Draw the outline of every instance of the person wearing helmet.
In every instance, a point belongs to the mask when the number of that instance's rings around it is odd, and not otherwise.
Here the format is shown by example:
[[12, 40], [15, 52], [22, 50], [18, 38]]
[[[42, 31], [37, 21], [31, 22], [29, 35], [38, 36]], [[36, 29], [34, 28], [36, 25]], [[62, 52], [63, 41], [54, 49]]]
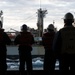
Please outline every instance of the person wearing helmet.
[[47, 29], [48, 31], [53, 30], [54, 30], [54, 25], [52, 24], [50, 24]]
[[28, 29], [26, 24], [23, 24], [21, 28], [21, 31], [27, 31]]
[[70, 70], [71, 72], [71, 75], [73, 75], [72, 73], [74, 73], [74, 74], [75, 75], [75, 69], [74, 70], [75, 66], [75, 59], [74, 61], [75, 57], [75, 27], [73, 25], [74, 21], [74, 17], [72, 13], [69, 12], [65, 14], [64, 19], [64, 27], [59, 30], [56, 35], [55, 38], [53, 45], [53, 48], [55, 52], [59, 59], [60, 64], [59, 67], [60, 71], [61, 69], [61, 73], [65, 74], [67, 71], [67, 74]]
[[55, 34], [54, 25], [52, 24], [50, 24], [47, 29], [47, 32], [43, 34], [42, 39], [42, 43], [44, 47], [45, 51], [44, 62], [44, 67], [45, 75], [49, 75], [53, 73], [55, 66], [55, 60], [54, 59], [52, 47], [53, 41]]
[[4, 33], [4, 29], [2, 27], [2, 22], [0, 20], [0, 75], [5, 75], [6, 70], [7, 72], [7, 67], [6, 60], [7, 50], [6, 46], [11, 44], [11, 40], [7, 34], [6, 33], [5, 31]]
[[23, 74], [24, 75], [25, 66], [25, 62], [26, 62], [27, 70], [28, 75], [31, 75], [32, 71], [32, 58], [31, 54], [32, 48], [32, 44], [34, 43], [34, 39], [33, 35], [29, 32], [28, 31], [27, 32], [28, 28], [26, 24], [23, 24], [21, 28], [21, 31], [19, 35], [17, 35], [14, 41], [15, 44], [18, 45], [19, 45], [18, 51], [19, 49], [19, 55], [20, 63], [19, 70], [20, 74]]

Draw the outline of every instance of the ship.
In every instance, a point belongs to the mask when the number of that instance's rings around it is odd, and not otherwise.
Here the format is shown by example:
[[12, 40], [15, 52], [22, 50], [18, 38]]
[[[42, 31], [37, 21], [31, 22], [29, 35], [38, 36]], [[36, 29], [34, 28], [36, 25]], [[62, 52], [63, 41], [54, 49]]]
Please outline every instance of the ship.
[[[47, 10], [42, 10], [42, 8], [38, 9], [37, 13], [38, 17], [37, 22], [37, 27], [36, 31], [33, 27], [32, 30], [29, 26], [28, 28], [30, 28], [28, 30], [33, 34], [35, 42], [32, 46], [32, 50], [33, 49], [31, 53], [32, 53], [32, 56], [43, 56], [45, 51], [44, 52], [44, 47], [43, 47], [41, 42], [42, 42], [43, 28], [43, 20], [45, 16], [46, 13], [47, 15]], [[19, 31], [16, 31], [16, 30], [11, 28], [11, 30], [15, 31], [16, 32], [6, 32], [12, 41], [12, 44], [9, 46], [7, 46], [7, 55], [10, 56], [10, 55], [15, 56], [15, 55], [18, 56], [18, 46], [14, 45], [14, 41], [15, 37], [19, 34]]]
[[[42, 44], [42, 36], [44, 32], [44, 29], [43, 29], [44, 27], [43, 27], [43, 20], [46, 14], [47, 14], [47, 10], [43, 10], [42, 8], [38, 9], [37, 14], [38, 16], [37, 22], [36, 25], [37, 25], [37, 29], [36, 30], [33, 28], [28, 27], [28, 31], [30, 31], [34, 37], [35, 43], [32, 45], [32, 51], [31, 51], [31, 54], [32, 54], [32, 59], [36, 59], [36, 63], [39, 63], [41, 60], [39, 58], [41, 58], [43, 60], [44, 59], [45, 50]], [[18, 52], [18, 45], [16, 45], [14, 44], [14, 39], [15, 39], [15, 37], [20, 33], [19, 31], [16, 30], [11, 28], [11, 27], [10, 30], [13, 30], [13, 32], [10, 31], [6, 32], [10, 39], [11, 39], [12, 42], [11, 45], [7, 45], [7, 57], [6, 56], [7, 64], [8, 64], [8, 68], [10, 66], [11, 67], [9, 64], [11, 64], [11, 61], [13, 64], [12, 65], [14, 64], [15, 65], [14, 63], [16, 62], [19, 62], [19, 52]], [[3, 24], [3, 16], [2, 15], [4, 14], [2, 12], [0, 12], [0, 19], [1, 19], [2, 23]], [[48, 31], [45, 29], [45, 32]], [[53, 21], [53, 24], [54, 24], [54, 21]], [[35, 61], [34, 64], [35, 64]], [[3, 25], [2, 26], [3, 27]], [[38, 58], [38, 59], [37, 59]], [[42, 63], [42, 62], [41, 63]]]
[[[9, 37], [10, 38], [12, 42], [11, 45], [7, 45], [7, 58], [16, 59], [17, 59], [19, 54], [18, 51], [18, 45], [15, 45], [14, 42], [15, 37], [20, 33], [18, 32], [6, 32]], [[45, 50], [44, 49], [44, 48], [42, 44], [41, 45], [42, 39], [41, 37], [34, 37], [34, 41], [36, 42], [32, 45], [32, 51], [31, 52], [33, 57], [39, 57], [39, 56], [43, 57], [44, 55]]]

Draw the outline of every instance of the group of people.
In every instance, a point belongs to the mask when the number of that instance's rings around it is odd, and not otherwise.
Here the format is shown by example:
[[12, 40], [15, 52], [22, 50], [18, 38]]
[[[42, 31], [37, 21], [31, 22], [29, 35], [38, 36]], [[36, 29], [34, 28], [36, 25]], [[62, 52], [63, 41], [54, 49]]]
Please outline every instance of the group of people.
[[68, 12], [69, 13], [66, 13], [63, 19], [64, 23], [64, 27], [59, 30], [60, 31], [54, 32], [54, 28], [51, 23], [48, 28], [48, 32], [45, 33], [45, 35], [44, 33], [42, 38], [44, 49], [45, 47], [45, 51], [44, 64], [44, 70], [46, 74], [44, 75], [48, 74], [47, 75], [53, 74], [51, 75], [54, 75], [55, 64], [57, 59], [59, 60], [59, 72], [64, 75], [66, 73], [70, 75], [75, 75], [75, 60], [74, 62], [75, 56], [75, 32], [74, 21], [74, 17], [72, 13]]
[[[72, 75], [73, 75], [75, 71], [74, 67], [75, 69], [75, 60], [74, 62], [75, 56], [75, 27], [73, 25], [74, 21], [74, 17], [72, 13], [68, 12], [69, 13], [66, 13], [63, 19], [64, 21], [64, 27], [59, 30], [60, 31], [55, 32], [54, 27], [54, 25], [52, 24], [49, 25], [47, 29], [48, 30], [47, 32], [43, 34], [42, 39], [42, 45], [43, 45], [45, 50], [44, 61], [44, 68], [43, 66], [45, 74], [46, 75], [51, 75], [51, 74], [53, 75], [55, 68], [56, 59], [60, 60], [59, 61], [59, 69], [62, 74], [65, 74], [66, 72], [68, 73], [70, 71]], [[26, 62], [27, 72], [28, 75], [32, 75], [32, 68], [33, 70], [32, 61], [32, 57], [31, 53], [32, 49], [32, 44], [34, 44], [35, 43], [33, 35], [32, 36], [31, 32], [28, 32], [27, 26], [26, 24], [22, 25], [21, 30], [22, 31], [18, 34], [20, 35], [17, 35], [14, 41], [14, 44], [17, 45], [18, 45], [19, 55], [20, 66], [19, 67], [19, 73], [20, 75], [24, 75], [25, 66], [25, 62]], [[0, 21], [0, 72], [4, 72], [3, 73], [5, 72], [7, 68], [6, 59], [6, 53], [7, 51], [6, 46], [11, 44], [11, 40], [6, 33], [5, 34], [3, 27], [2, 29], [2, 24]]]

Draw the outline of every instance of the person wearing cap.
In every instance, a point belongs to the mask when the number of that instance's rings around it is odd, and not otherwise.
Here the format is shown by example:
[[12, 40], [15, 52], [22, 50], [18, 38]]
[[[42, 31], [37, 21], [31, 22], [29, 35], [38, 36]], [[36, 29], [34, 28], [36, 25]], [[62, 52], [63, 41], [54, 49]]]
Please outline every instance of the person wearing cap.
[[[17, 35], [14, 41], [15, 44], [20, 46], [19, 47], [19, 49], [18, 47], [19, 53], [20, 64], [19, 69], [19, 74], [25, 75], [24, 74], [25, 66], [27, 69], [27, 74], [30, 75], [31, 75], [32, 71], [32, 58], [31, 54], [32, 48], [32, 44], [34, 43], [34, 39], [33, 35], [29, 32], [27, 31], [28, 29], [26, 24], [23, 24], [21, 28], [21, 31], [19, 35]], [[25, 63], [26, 61], [26, 66]]]
[[7, 70], [7, 65], [6, 61], [7, 49], [6, 47], [8, 47], [6, 46], [11, 44], [11, 40], [7, 34], [8, 33], [4, 32], [4, 29], [2, 27], [2, 22], [0, 20], [0, 75], [5, 75], [5, 74]]
[[63, 20], [64, 20], [64, 27], [59, 30], [56, 35], [55, 38], [53, 46], [54, 49], [53, 49], [58, 57], [59, 57], [59, 68], [61, 72], [61, 73], [65, 74], [67, 71], [67, 75], [70, 70], [71, 74], [72, 75], [73, 75], [72, 72], [75, 75], [75, 28], [73, 25], [74, 21], [74, 17], [72, 13], [68, 12], [69, 13], [66, 13]]
[[45, 75], [49, 75], [53, 73], [55, 66], [55, 59], [54, 58], [52, 46], [54, 37], [55, 35], [55, 29], [53, 24], [49, 24], [48, 29], [47, 27], [47, 32], [43, 34], [42, 39], [42, 43], [44, 47], [45, 51], [44, 60], [44, 69]]

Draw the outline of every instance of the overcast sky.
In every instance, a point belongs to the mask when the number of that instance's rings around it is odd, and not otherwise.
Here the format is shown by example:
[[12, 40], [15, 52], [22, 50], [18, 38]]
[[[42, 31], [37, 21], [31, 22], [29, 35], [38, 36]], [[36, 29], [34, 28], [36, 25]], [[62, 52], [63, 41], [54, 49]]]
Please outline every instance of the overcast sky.
[[51, 22], [52, 24], [54, 19], [55, 23], [54, 26], [57, 27], [58, 30], [63, 27], [64, 23], [63, 24], [63, 20], [62, 18], [64, 17], [65, 13], [70, 12], [74, 15], [75, 15], [75, 0], [0, 0], [0, 10], [4, 11], [3, 12], [3, 27], [6, 31], [10, 31], [11, 27], [12, 28], [16, 30], [20, 30], [21, 25], [25, 23], [26, 24], [30, 27], [33, 28], [37, 29], [37, 24], [36, 26], [37, 22], [37, 17], [38, 19], [37, 14], [37, 10], [40, 8], [44, 9], [42, 10], [47, 10], [47, 13], [45, 18], [44, 19], [44, 28], [48, 28], [47, 27]]

